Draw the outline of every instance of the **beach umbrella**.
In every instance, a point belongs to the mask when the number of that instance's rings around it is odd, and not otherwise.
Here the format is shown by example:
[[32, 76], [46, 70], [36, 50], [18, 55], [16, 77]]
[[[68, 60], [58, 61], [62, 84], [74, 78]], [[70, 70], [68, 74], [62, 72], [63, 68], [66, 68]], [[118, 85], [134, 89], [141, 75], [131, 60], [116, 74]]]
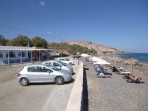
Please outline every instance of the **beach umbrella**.
[[90, 56], [91, 55], [85, 54], [81, 54], [81, 57], [89, 58]]
[[100, 58], [94, 56], [94, 57], [91, 58], [93, 62], [94, 61], [100, 61]]
[[131, 72], [131, 73], [133, 76], [135, 64], [131, 64], [133, 65], [130, 67], [132, 67]]
[[98, 61], [94, 63], [94, 65], [97, 64], [103, 65], [107, 64], [111, 64], [109, 62], [105, 61]]

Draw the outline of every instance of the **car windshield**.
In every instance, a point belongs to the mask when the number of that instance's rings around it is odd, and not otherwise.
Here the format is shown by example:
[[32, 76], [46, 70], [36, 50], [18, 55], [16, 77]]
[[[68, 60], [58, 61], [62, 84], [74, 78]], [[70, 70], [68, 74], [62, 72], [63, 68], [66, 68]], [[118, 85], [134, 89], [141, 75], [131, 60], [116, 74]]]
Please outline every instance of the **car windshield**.
[[67, 64], [61, 61], [57, 61], [60, 63], [64, 66], [67, 66]]
[[67, 58], [65, 58], [66, 61], [71, 61]]

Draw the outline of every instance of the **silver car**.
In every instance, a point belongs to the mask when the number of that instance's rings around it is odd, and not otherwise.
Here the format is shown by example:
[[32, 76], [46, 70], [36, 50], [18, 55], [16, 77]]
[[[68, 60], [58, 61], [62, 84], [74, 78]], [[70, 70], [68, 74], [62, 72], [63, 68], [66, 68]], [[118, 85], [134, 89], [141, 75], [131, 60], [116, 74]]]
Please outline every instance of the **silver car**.
[[63, 73], [62, 71], [58, 71], [61, 69], [56, 69], [58, 70], [50, 68], [44, 65], [28, 65], [30, 66], [26, 66], [21, 70], [23, 71], [20, 71], [18, 75], [18, 79], [20, 83], [22, 86], [26, 86], [30, 84], [28, 83], [41, 83], [54, 82], [58, 85], [60, 85], [64, 83], [65, 82], [71, 81], [72, 77], [72, 74]]
[[65, 64], [60, 61], [54, 60], [50, 60], [48, 61], [42, 63], [42, 64], [54, 67], [59, 68], [61, 68], [62, 70], [66, 70], [69, 71], [72, 75], [74, 73], [73, 70], [74, 69], [70, 66]]
[[73, 64], [75, 63], [67, 58], [56, 58], [56, 60], [61, 61], [64, 63], [65, 63], [69, 65], [75, 65]]

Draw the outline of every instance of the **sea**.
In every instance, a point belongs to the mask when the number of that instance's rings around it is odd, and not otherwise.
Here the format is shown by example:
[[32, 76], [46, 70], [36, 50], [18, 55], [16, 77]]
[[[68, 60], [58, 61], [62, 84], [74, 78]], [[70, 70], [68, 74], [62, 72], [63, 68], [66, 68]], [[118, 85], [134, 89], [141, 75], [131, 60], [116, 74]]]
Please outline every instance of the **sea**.
[[126, 53], [124, 54], [119, 54], [118, 56], [125, 59], [133, 59], [131, 58], [136, 59], [141, 62], [148, 62], [148, 53]]

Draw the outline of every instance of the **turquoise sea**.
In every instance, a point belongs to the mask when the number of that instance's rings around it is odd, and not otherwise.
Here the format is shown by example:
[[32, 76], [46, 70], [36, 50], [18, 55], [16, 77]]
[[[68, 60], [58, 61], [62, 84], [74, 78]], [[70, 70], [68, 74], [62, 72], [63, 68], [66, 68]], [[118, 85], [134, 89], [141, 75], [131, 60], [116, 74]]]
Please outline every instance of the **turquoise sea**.
[[125, 59], [129, 59], [133, 58], [136, 59], [141, 62], [148, 62], [148, 53], [125, 53], [127, 54], [123, 54], [117, 55], [120, 57]]

